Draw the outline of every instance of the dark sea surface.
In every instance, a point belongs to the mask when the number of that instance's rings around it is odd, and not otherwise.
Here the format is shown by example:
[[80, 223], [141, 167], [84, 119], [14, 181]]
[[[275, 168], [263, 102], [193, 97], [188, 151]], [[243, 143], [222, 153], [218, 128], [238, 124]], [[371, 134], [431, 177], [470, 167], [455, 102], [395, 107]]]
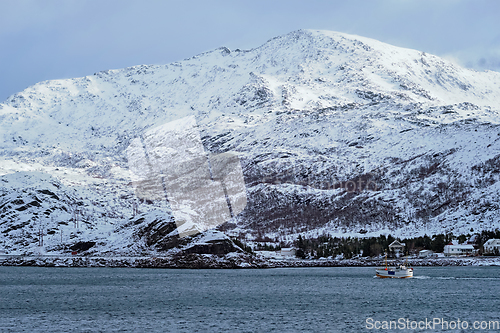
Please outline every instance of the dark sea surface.
[[[254, 332], [294, 332], [298, 331], [317, 332], [432, 332], [440, 331], [455, 332], [498, 332], [500, 329], [480, 329], [491, 321], [500, 321], [500, 267], [437, 267], [415, 268], [415, 277], [411, 279], [380, 279], [374, 277], [374, 268], [356, 268], [352, 267], [219, 270], [186, 270], [164, 269], [0, 267], [0, 332]], [[448, 322], [448, 329], [442, 324], [424, 328], [425, 320], [432, 322], [435, 317]], [[391, 329], [383, 329], [384, 322], [393, 321]], [[419, 323], [422, 329], [412, 329]], [[472, 329], [475, 321], [478, 330]]]

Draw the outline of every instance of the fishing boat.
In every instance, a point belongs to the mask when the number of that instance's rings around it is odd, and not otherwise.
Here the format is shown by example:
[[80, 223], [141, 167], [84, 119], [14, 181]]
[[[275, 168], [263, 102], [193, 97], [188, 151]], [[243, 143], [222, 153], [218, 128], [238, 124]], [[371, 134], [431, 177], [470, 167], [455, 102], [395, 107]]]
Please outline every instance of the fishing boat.
[[388, 267], [387, 262], [387, 255], [386, 253], [385, 260], [385, 267], [381, 267], [376, 269], [376, 276], [382, 278], [409, 278], [413, 277], [413, 268], [409, 267], [405, 264], [400, 264], [399, 266], [393, 267]]

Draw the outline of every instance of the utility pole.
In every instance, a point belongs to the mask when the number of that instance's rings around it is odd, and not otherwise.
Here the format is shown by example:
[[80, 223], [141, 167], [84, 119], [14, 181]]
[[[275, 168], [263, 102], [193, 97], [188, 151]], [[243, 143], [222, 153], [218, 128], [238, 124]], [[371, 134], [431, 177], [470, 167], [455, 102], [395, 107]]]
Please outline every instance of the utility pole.
[[133, 215], [134, 217], [139, 214], [139, 210], [137, 201], [134, 200], [133, 205]]
[[44, 225], [42, 223], [42, 219], [39, 218], [38, 220], [39, 228], [38, 234], [39, 236], [39, 247], [42, 247], [43, 245], [43, 231]]
[[77, 228], [78, 230], [79, 226], [79, 216], [80, 212], [78, 208], [75, 208], [75, 228]]
[[42, 247], [43, 245], [43, 230], [40, 226], [39, 233], [39, 246]]

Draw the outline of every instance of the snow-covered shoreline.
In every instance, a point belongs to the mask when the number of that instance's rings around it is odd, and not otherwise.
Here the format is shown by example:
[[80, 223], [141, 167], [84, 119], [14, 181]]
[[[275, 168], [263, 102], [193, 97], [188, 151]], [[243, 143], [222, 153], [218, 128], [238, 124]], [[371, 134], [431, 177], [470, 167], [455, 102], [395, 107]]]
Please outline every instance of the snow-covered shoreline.
[[[191, 254], [180, 256], [158, 257], [65, 257], [42, 257], [16, 256], [0, 258], [0, 266], [24, 266], [47, 267], [119, 267], [142, 268], [177, 268], [200, 269], [210, 268], [217, 269], [248, 268], [315, 267], [369, 267], [382, 266], [386, 263], [381, 259], [368, 259], [364, 258], [336, 260], [322, 259], [305, 260], [301, 259], [266, 259], [259, 256], [247, 254], [238, 254], [221, 255]], [[456, 257], [454, 258], [420, 259], [409, 259], [407, 264], [414, 266], [500, 266], [500, 257]], [[393, 265], [398, 261], [390, 260], [388, 265]]]

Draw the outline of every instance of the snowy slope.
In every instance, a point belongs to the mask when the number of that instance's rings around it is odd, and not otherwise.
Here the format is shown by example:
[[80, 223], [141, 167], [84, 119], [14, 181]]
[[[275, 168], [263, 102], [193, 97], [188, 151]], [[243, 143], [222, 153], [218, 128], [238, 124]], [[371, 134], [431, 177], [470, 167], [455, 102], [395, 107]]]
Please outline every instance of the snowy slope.
[[[147, 216], [145, 224], [158, 221], [147, 212], [163, 212], [165, 224], [171, 223], [170, 204], [164, 200], [141, 202], [135, 197], [128, 168], [127, 149], [132, 141], [155, 127], [188, 116], [195, 117], [205, 149], [214, 154], [230, 151], [237, 152], [243, 169], [248, 200], [246, 209], [223, 227], [227, 232], [262, 234], [289, 240], [299, 232], [343, 234], [354, 234], [363, 228], [371, 234], [386, 233], [406, 235], [452, 231], [456, 233], [499, 226], [500, 100], [500, 74], [495, 72], [477, 72], [462, 68], [444, 59], [414, 50], [399, 48], [366, 38], [328, 31], [301, 30], [272, 39], [256, 49], [231, 51], [224, 47], [169, 65], [140, 66], [101, 72], [82, 78], [41, 82], [7, 99], [0, 107], [0, 136], [4, 144], [0, 148], [0, 205], [2, 209], [0, 224], [5, 247], [17, 251], [38, 249], [38, 225], [46, 223], [45, 231], [55, 231], [46, 241], [56, 249], [56, 235], [74, 233], [74, 238], [63, 243], [97, 240], [100, 251], [128, 247], [141, 251], [153, 248], [135, 228], [127, 227], [134, 218], [134, 207]], [[80, 220], [85, 220], [80, 233], [62, 229], [71, 227], [74, 202], [81, 202]], [[14, 201], [33, 202], [35, 195], [42, 203], [16, 214]], [[51, 191], [64, 201], [38, 197], [37, 192]], [[27, 233], [31, 234], [22, 246], [16, 245]], [[14, 231], [11, 227], [27, 223]]]

